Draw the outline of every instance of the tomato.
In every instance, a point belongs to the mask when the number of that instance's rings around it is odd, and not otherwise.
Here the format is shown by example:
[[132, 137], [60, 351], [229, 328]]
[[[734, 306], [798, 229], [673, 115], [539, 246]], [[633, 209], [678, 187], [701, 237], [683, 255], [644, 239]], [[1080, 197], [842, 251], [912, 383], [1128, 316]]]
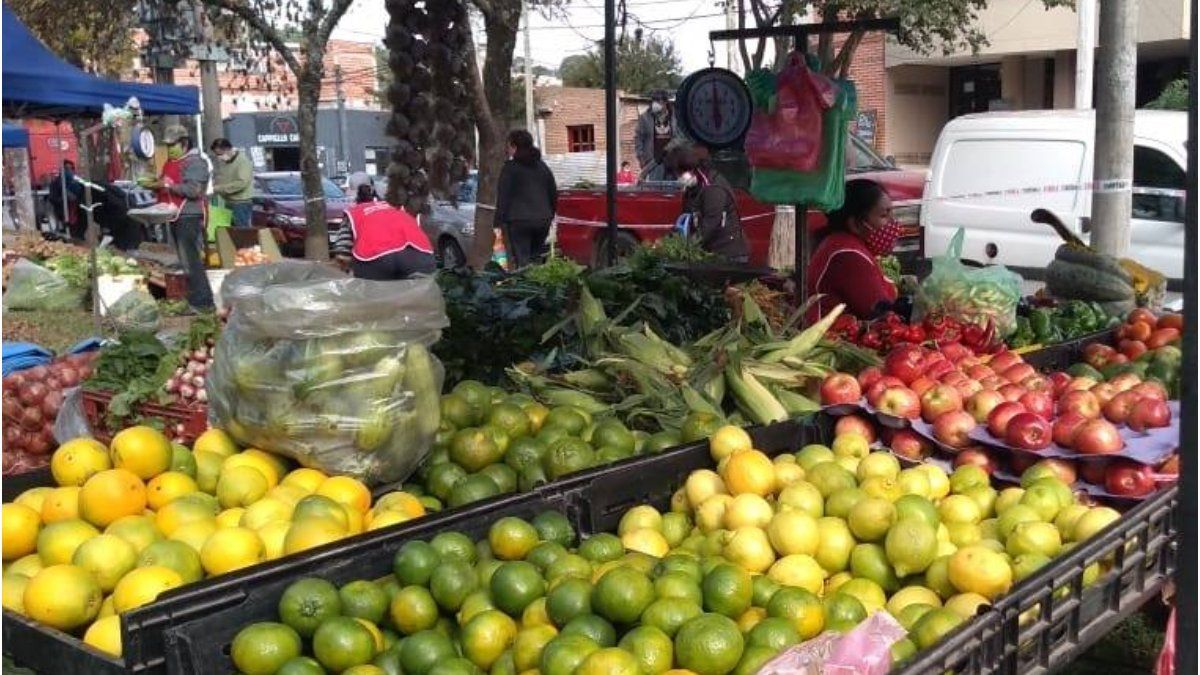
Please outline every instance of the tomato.
[[1160, 329], [1169, 328], [1173, 328], [1182, 331], [1183, 327], [1183, 318], [1182, 314], [1176, 313], [1167, 313], [1159, 317], [1156, 328]]
[[1139, 321], [1129, 323], [1126, 338], [1133, 340], [1144, 341], [1148, 339], [1153, 331], [1153, 324]]
[[1148, 350], [1146, 343], [1136, 340], [1123, 339], [1118, 345], [1118, 350], [1130, 360], [1134, 360], [1139, 356]]
[[1146, 323], [1151, 326], [1155, 325], [1157, 321], [1157, 317], [1149, 310], [1145, 308], [1137, 308], [1131, 312], [1127, 318], [1127, 322], [1131, 324], [1141, 322]]
[[1156, 349], [1163, 346], [1180, 339], [1181, 334], [1179, 329], [1169, 327], [1155, 330], [1151, 336], [1146, 341], [1146, 347], [1149, 349]]

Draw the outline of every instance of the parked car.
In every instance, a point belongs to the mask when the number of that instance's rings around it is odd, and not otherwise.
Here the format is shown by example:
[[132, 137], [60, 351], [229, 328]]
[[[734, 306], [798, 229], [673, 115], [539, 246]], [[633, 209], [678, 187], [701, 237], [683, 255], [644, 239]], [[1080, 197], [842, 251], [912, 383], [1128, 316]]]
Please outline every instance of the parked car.
[[[963, 258], [1006, 265], [1029, 279], [1041, 279], [1061, 240], [1051, 228], [1030, 222], [1030, 213], [1036, 208], [1048, 209], [1084, 241], [1090, 236], [1093, 190], [1070, 187], [1092, 182], [1095, 139], [1094, 111], [1054, 110], [971, 114], [951, 120], [942, 131], [933, 154], [920, 213], [926, 250], [933, 256], [943, 251], [958, 228], [965, 228]], [[1173, 290], [1182, 282], [1184, 257], [1187, 117], [1185, 112], [1138, 110], [1134, 119], [1133, 207], [1129, 256], [1169, 277]]]
[[[846, 157], [847, 178], [865, 178], [877, 181], [892, 198], [895, 217], [905, 226], [895, 251], [905, 271], [914, 270], [922, 255], [919, 222], [920, 196], [925, 177], [922, 172], [897, 169], [891, 161], [880, 157], [869, 145], [849, 134]], [[655, 183], [621, 188], [618, 193], [616, 207], [619, 230], [617, 244], [618, 255], [625, 255], [640, 243], [654, 241], [672, 233], [682, 206], [681, 190], [676, 183]], [[604, 187], [563, 189], [560, 185], [558, 208], [557, 242], [565, 255], [583, 264], [599, 266], [607, 260], [606, 195]], [[767, 266], [771, 233], [775, 218], [775, 206], [759, 203], [748, 192], [750, 172], [745, 159], [717, 162], [717, 167], [733, 186], [743, 227], [750, 249], [750, 265]], [[827, 224], [823, 213], [811, 209], [805, 219], [810, 232], [818, 231]]]
[[476, 171], [471, 171], [467, 179], [459, 184], [456, 202], [445, 199], [433, 199], [431, 206], [431, 213], [421, 218], [422, 227], [433, 244], [438, 258], [445, 267], [456, 267], [466, 263], [466, 251], [469, 251], [474, 234], [475, 216], [475, 207], [478, 185], [478, 175]]
[[[285, 255], [303, 255], [306, 224], [302, 182], [300, 172], [265, 172], [254, 175], [252, 226], [275, 228], [282, 234], [281, 249]], [[325, 200], [327, 226], [331, 237], [341, 226], [344, 212], [351, 204], [341, 189], [329, 179], [322, 177], [322, 183]]]

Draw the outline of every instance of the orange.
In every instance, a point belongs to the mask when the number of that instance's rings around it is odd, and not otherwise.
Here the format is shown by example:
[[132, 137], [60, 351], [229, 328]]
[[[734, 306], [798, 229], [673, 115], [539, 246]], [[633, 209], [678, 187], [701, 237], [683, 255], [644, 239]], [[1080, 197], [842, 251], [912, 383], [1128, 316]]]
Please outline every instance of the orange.
[[316, 491], [317, 495], [327, 496], [341, 504], [352, 507], [360, 513], [364, 513], [371, 507], [371, 496], [369, 490], [360, 482], [352, 478], [344, 476], [334, 476], [323, 481]]
[[108, 534], [101, 534], [82, 543], [76, 550], [72, 558], [72, 563], [88, 572], [104, 592], [111, 592], [122, 577], [137, 566], [138, 552], [131, 544], [117, 536]]
[[38, 537], [41, 525], [38, 513], [28, 506], [17, 503], [7, 503], [0, 507], [0, 518], [2, 518], [2, 530], [3, 560], [8, 561], [21, 558], [34, 552], [37, 547]]
[[61, 565], [70, 563], [75, 552], [84, 542], [100, 534], [98, 530], [87, 522], [80, 520], [66, 520], [44, 526], [37, 536], [37, 552], [43, 563], [48, 566], [53, 565]]
[[418, 498], [406, 492], [399, 491], [389, 493], [381, 497], [371, 510], [378, 512], [385, 511], [397, 511], [413, 518], [419, 517], [426, 514], [426, 509]]
[[236, 527], [240, 525], [246, 511], [246, 509], [239, 507], [229, 509], [225, 509], [216, 515], [216, 525], [220, 528]]
[[198, 487], [196, 481], [185, 473], [173, 471], [168, 471], [153, 478], [146, 486], [148, 503], [150, 508], [156, 511], [182, 495], [198, 491]]
[[205, 543], [218, 529], [214, 518], [187, 523], [179, 527], [169, 536], [169, 540], [182, 542], [192, 547], [199, 554]]
[[201, 562], [206, 572], [211, 575], [223, 574], [261, 562], [264, 558], [264, 549], [262, 541], [254, 531], [240, 526], [217, 530], [207, 539], [200, 551]]
[[79, 438], [67, 442], [58, 448], [54, 453], [51, 460], [51, 472], [56, 483], [61, 486], [82, 486], [94, 473], [111, 468], [111, 461], [106, 447], [101, 443], [89, 438]]
[[721, 475], [731, 495], [750, 493], [765, 497], [776, 490], [775, 466], [765, 454], [757, 450], [745, 450], [728, 455]]
[[173, 455], [173, 450], [167, 437], [157, 430], [147, 426], [134, 426], [117, 433], [111, 443], [110, 453], [113, 467], [128, 469], [143, 480], [148, 480], [170, 468]]
[[261, 499], [272, 486], [266, 475], [270, 468], [261, 468], [247, 463], [229, 464], [242, 455], [236, 455], [227, 460], [223, 467], [217, 484], [216, 493], [222, 508], [245, 507]]
[[81, 488], [73, 486], [55, 488], [46, 498], [43, 502], [41, 517], [42, 522], [47, 524], [60, 521], [79, 518], [79, 495]]
[[104, 534], [110, 534], [120, 537], [132, 545], [139, 554], [144, 549], [151, 544], [164, 538], [155, 525], [155, 517], [148, 515], [134, 515], [121, 518], [111, 524], [104, 530]]
[[277, 455], [255, 448], [247, 448], [242, 454], [249, 457], [259, 459], [268, 465], [273, 467], [276, 481], [273, 485], [277, 485], [289, 472], [289, 465], [285, 459]]
[[213, 521], [218, 513], [209, 505], [190, 496], [177, 499], [158, 510], [154, 517], [154, 521], [157, 528], [164, 536], [169, 537], [181, 526], [191, 523], [205, 521]]
[[164, 566], [147, 566], [137, 568], [125, 575], [117, 584], [112, 594], [114, 610], [118, 615], [130, 610], [153, 602], [163, 592], [183, 585], [183, 580], [177, 572]]
[[412, 517], [402, 512], [391, 510], [383, 510], [385, 511], [373, 512], [374, 516], [369, 514], [366, 523], [366, 530], [371, 531], [412, 520]]
[[265, 560], [274, 560], [283, 556], [286, 537], [291, 525], [288, 521], [274, 521], [263, 526], [256, 531], [263, 544], [263, 556]]
[[238, 525], [253, 530], [257, 530], [272, 522], [279, 521], [289, 521], [294, 506], [272, 498], [265, 498], [245, 508]]
[[117, 468], [99, 472], [92, 476], [84, 485], [79, 494], [79, 512], [82, 518], [100, 527], [104, 527], [125, 516], [141, 514], [146, 508], [147, 502], [145, 487], [138, 475], [127, 469]]
[[300, 468], [290, 472], [282, 479], [281, 484], [287, 486], [294, 486], [303, 489], [305, 493], [310, 494], [316, 491], [322, 482], [328, 478], [324, 473], [318, 470], [309, 468]]
[[120, 617], [111, 615], [99, 619], [88, 628], [84, 635], [84, 642], [93, 647], [108, 654], [119, 657], [122, 651], [121, 640], [121, 628]]
[[86, 571], [73, 565], [55, 565], [46, 568], [30, 579], [22, 598], [25, 614], [38, 622], [60, 630], [70, 631], [89, 623], [98, 613], [103, 599], [100, 588]]
[[51, 487], [38, 487], [27, 490], [17, 497], [13, 502], [29, 507], [40, 515], [45, 498], [55, 489]]
[[233, 439], [223, 430], [212, 427], [200, 435], [193, 444], [192, 453], [207, 452], [216, 454], [224, 458], [232, 456], [238, 452], [237, 446]]

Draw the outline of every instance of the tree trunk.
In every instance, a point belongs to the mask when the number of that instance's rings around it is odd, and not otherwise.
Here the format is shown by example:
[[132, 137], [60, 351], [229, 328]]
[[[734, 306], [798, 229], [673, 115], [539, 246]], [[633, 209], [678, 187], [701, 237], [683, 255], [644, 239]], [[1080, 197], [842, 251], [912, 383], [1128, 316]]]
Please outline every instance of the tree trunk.
[[311, 260], [324, 261], [329, 260], [329, 247], [324, 194], [317, 150], [317, 140], [316, 121], [322, 74], [321, 62], [319, 58], [307, 62], [297, 78], [299, 107], [298, 116], [301, 175], [305, 200], [306, 233], [305, 242], [305, 257]]
[[[521, 4], [519, 0], [503, 0], [495, 3], [493, 11], [485, 16], [487, 44], [482, 78], [474, 78], [475, 70], [468, 84], [472, 87], [477, 129], [479, 133], [479, 184], [477, 198], [475, 233], [468, 262], [472, 267], [481, 268], [490, 260], [494, 242], [495, 206], [499, 173], [506, 158], [505, 140], [511, 89], [511, 67], [515, 48]], [[471, 41], [470, 57], [474, 63], [474, 42]]]

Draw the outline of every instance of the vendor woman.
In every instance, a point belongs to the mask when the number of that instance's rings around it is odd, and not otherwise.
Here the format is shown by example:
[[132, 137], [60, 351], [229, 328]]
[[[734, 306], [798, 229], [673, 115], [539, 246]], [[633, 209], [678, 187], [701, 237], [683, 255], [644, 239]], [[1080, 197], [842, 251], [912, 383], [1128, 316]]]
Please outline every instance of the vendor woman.
[[856, 179], [846, 182], [843, 206], [828, 214], [828, 225], [811, 258], [806, 277], [806, 289], [809, 297], [819, 294], [820, 299], [809, 312], [809, 322], [815, 321], [838, 305], [844, 303], [846, 312], [862, 319], [868, 319], [889, 309], [897, 298], [897, 289], [884, 273], [877, 258], [890, 254], [900, 233], [900, 226], [892, 217], [890, 197], [875, 181]]

